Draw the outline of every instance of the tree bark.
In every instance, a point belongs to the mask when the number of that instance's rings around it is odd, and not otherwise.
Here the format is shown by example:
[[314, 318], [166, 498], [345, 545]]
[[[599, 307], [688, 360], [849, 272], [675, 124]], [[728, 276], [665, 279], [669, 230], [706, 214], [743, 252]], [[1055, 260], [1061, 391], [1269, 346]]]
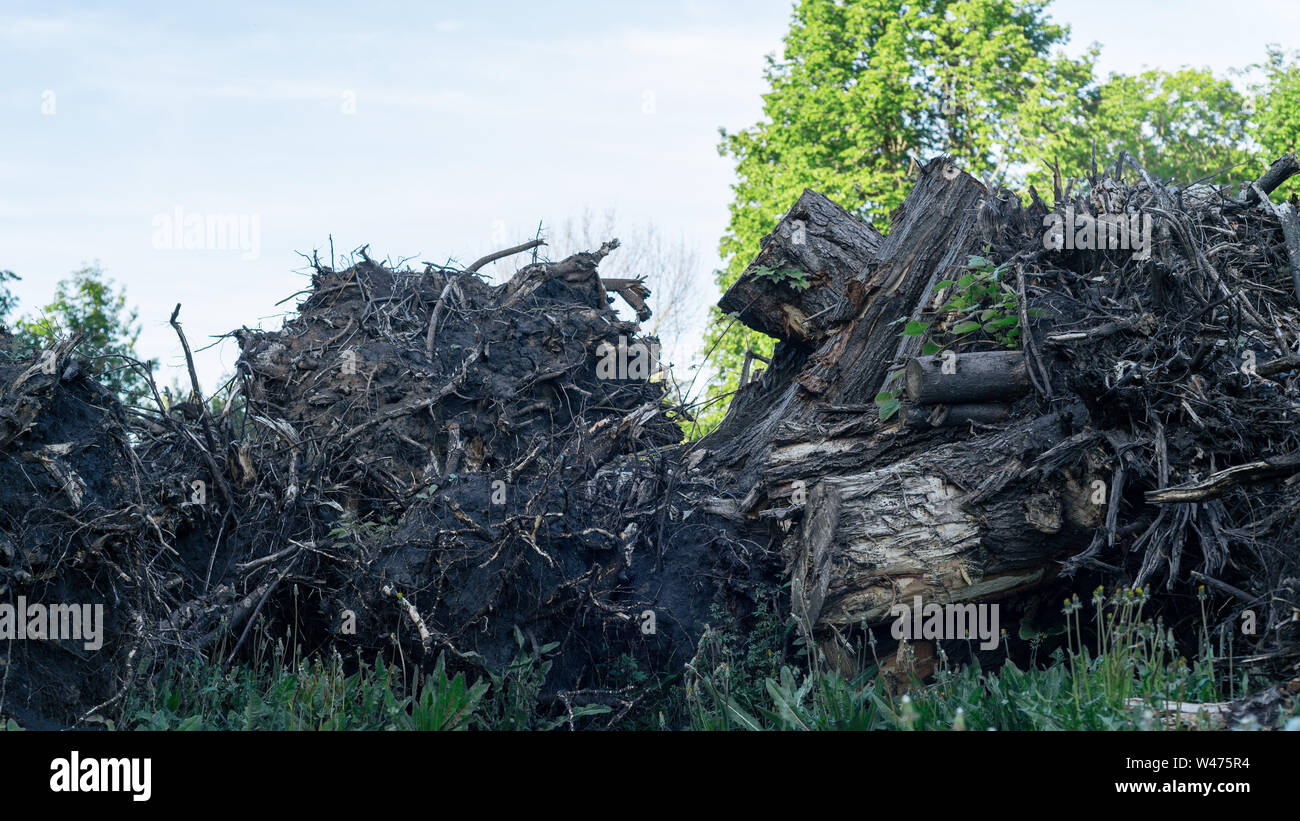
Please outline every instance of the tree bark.
[[964, 426], [970, 423], [985, 425], [991, 425], [1003, 422], [1009, 417], [1010, 409], [1009, 405], [989, 403], [981, 404], [938, 405], [910, 405], [906, 408], [905, 423], [909, 426], [950, 427]]
[[[775, 449], [823, 437], [821, 411], [825, 406], [871, 404], [883, 379], [899, 364], [893, 359], [899, 348], [900, 328], [891, 320], [910, 313], [924, 292], [940, 279], [963, 269], [979, 238], [977, 212], [986, 189], [975, 178], [958, 170], [946, 157], [929, 161], [903, 205], [895, 212], [892, 230], [874, 255], [866, 252], [868, 243], [845, 240], [824, 245], [859, 251], [859, 258], [842, 257], [841, 271], [858, 270], [853, 279], [842, 286], [845, 293], [862, 294], [852, 301], [857, 308], [836, 332], [827, 335], [810, 351], [800, 338], [779, 343], [763, 379], [740, 389], [721, 426], [696, 446], [705, 451], [699, 463], [726, 484], [740, 501], [738, 513], [749, 514], [775, 489], [763, 477]], [[807, 210], [811, 218], [805, 229], [810, 236], [864, 236], [839, 210]], [[781, 241], [783, 226], [763, 241], [766, 248]], [[748, 315], [758, 331], [771, 324]], [[850, 424], [866, 425], [867, 414]], [[806, 204], [817, 200], [806, 195], [800, 199]]]
[[[1067, 437], [1055, 412], [1020, 423], [1007, 430], [955, 442], [893, 462], [883, 459], [865, 470], [829, 472], [808, 495], [803, 528], [789, 561], [798, 581], [793, 615], [803, 623], [841, 630], [884, 622], [892, 604], [918, 596], [935, 603], [988, 600], [1040, 583], [1058, 573], [1060, 558], [1075, 549], [1101, 521], [1105, 507], [1092, 504], [1089, 494], [1091, 475], [1054, 469], [1054, 461], [1023, 460], [1021, 454], [1041, 454], [1056, 446], [1082, 451], [1084, 445]], [[819, 461], [832, 455], [830, 444], [803, 454], [805, 460]], [[1081, 405], [1070, 409], [1077, 419], [1087, 416]]]
[[860, 276], [867, 260], [879, 249], [883, 239], [876, 230], [818, 192], [806, 189], [772, 232], [761, 241], [761, 250], [718, 303], [724, 312], [737, 314], [745, 325], [780, 340], [800, 344], [813, 344], [844, 323], [862, 306], [863, 292]]

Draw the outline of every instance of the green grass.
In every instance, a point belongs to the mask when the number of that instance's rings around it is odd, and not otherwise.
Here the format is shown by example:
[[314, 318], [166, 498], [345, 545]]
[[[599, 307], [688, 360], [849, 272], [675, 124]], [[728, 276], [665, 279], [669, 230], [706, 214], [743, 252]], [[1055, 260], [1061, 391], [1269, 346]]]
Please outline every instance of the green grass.
[[464, 673], [449, 675], [444, 654], [427, 674], [378, 658], [371, 664], [359, 659], [350, 668], [338, 653], [324, 661], [287, 658], [284, 641], [269, 649], [263, 642], [251, 662], [222, 670], [219, 665], [197, 662], [170, 665], [128, 695], [123, 711], [125, 728], [147, 730], [464, 730], [468, 729], [551, 730], [611, 711], [605, 705], [578, 706], [558, 717], [547, 715], [540, 705], [542, 688], [552, 663], [547, 657], [559, 644], [542, 645], [537, 656], [524, 650], [524, 636], [516, 630], [517, 654], [505, 668], [470, 683]]
[[464, 730], [474, 725], [490, 685], [482, 681], [469, 684], [463, 674], [448, 676], [442, 656], [427, 676], [414, 672], [409, 682], [404, 680], [400, 668], [378, 659], [372, 664], [360, 663], [356, 672], [347, 673], [342, 656], [285, 666], [278, 653], [262, 664], [236, 666], [225, 672], [219, 666], [195, 662], [166, 668], [151, 687], [131, 692], [124, 711], [126, 728], [149, 730]]
[[[742, 621], [716, 608], [685, 671], [671, 674], [642, 670], [635, 659], [625, 655], [599, 670], [595, 685], [638, 696], [634, 708], [619, 714], [615, 729], [800, 730], [1157, 730], [1176, 726], [1163, 718], [1173, 706], [1227, 701], [1253, 694], [1268, 683], [1235, 665], [1231, 635], [1212, 635], [1204, 608], [1194, 661], [1180, 656], [1174, 634], [1159, 619], [1146, 617], [1147, 592], [1121, 589], [1108, 596], [1099, 587], [1086, 608], [1075, 595], [1066, 600], [1054, 633], [1068, 638], [1044, 660], [1022, 669], [1006, 658], [993, 669], [982, 669], [978, 662], [952, 665], [940, 647], [936, 672], [926, 681], [903, 682], [881, 674], [873, 638], [862, 647], [863, 672], [850, 678], [811, 662], [791, 623], [777, 616], [778, 598], [771, 590]], [[610, 707], [592, 706], [563, 710], [542, 696], [556, 643], [527, 652], [523, 635], [516, 631], [517, 654], [505, 668], [471, 681], [464, 673], [450, 674], [443, 656], [427, 674], [401, 661], [346, 662], [340, 655], [303, 661], [284, 649], [291, 642], [259, 643], [251, 661], [226, 669], [207, 663], [170, 664], [137, 684], [125, 699], [120, 726], [125, 729], [228, 730], [541, 730], [608, 727]], [[1300, 702], [1281, 711], [1278, 725], [1300, 730]], [[1211, 727], [1208, 716], [1185, 719], [1180, 728]], [[21, 729], [10, 719], [0, 718], [0, 730]]]
[[[982, 670], [977, 661], [957, 667], [950, 664], [941, 648], [938, 667], [929, 684], [914, 680], [901, 693], [889, 687], [876, 661], [853, 680], [816, 666], [785, 666], [761, 679], [761, 691], [755, 687], [752, 660], [741, 660], [725, 632], [706, 631], [695, 659], [688, 666], [687, 696], [692, 728], [768, 730], [1147, 730], [1213, 726], [1209, 715], [1197, 715], [1179, 725], [1161, 718], [1179, 704], [1202, 704], [1243, 697], [1265, 685], [1232, 667], [1230, 638], [1214, 646], [1203, 611], [1197, 658], [1192, 663], [1177, 654], [1175, 636], [1158, 620], [1143, 618], [1148, 592], [1121, 589], [1108, 598], [1100, 588], [1092, 596], [1091, 626], [1096, 636], [1094, 649], [1085, 645], [1083, 609], [1077, 596], [1067, 600], [1063, 609], [1068, 646], [1057, 650], [1046, 664], [1022, 670], [1007, 658], [996, 670]], [[1279, 724], [1297, 728], [1300, 705], [1294, 704], [1280, 715]]]

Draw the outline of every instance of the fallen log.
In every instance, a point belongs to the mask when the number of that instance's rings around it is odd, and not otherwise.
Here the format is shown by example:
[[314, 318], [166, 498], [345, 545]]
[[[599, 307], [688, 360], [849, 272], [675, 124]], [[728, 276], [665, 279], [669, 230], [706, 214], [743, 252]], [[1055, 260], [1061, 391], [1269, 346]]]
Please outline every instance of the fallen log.
[[[699, 469], [726, 481], [741, 500], [740, 511], [750, 514], [773, 488], [761, 477], [776, 446], [820, 437], [820, 407], [871, 404], [893, 364], [899, 345], [899, 328], [891, 320], [908, 313], [937, 280], [964, 268], [979, 239], [977, 216], [979, 201], [987, 193], [983, 185], [942, 157], [927, 163], [911, 193], [895, 214], [894, 227], [875, 253], [867, 253], [866, 245], [840, 244], [861, 254], [850, 262], [846, 257], [843, 270], [855, 270], [854, 278], [844, 289], [862, 295], [855, 313], [839, 328], [825, 336], [814, 349], [784, 340], [778, 344], [763, 380], [739, 391], [722, 425], [695, 446], [705, 451]], [[862, 235], [862, 229], [849, 229], [843, 209], [811, 211], [807, 232], [823, 236]], [[748, 315], [757, 330], [770, 325], [767, 320], [755, 315], [740, 314], [743, 322]], [[781, 223], [773, 233], [778, 237], [787, 229]], [[766, 246], [776, 241], [770, 234]]]
[[[931, 601], [980, 601], [1035, 587], [1059, 573], [1061, 561], [1104, 520], [1104, 507], [1091, 502], [1092, 481], [1110, 473], [1103, 457], [1092, 468], [1080, 461], [1091, 440], [1071, 440], [1071, 429], [1086, 422], [1089, 412], [1078, 402], [1062, 404], [1056, 412], [1019, 420], [1004, 430], [936, 446], [917, 437], [1010, 421], [1009, 400], [1025, 393], [1029, 385], [1023, 352], [1001, 351], [953, 354], [958, 365], [952, 373], [922, 366], [912, 394], [931, 405], [912, 402], [904, 410], [903, 435], [869, 413], [879, 384], [914, 357], [899, 359], [921, 340], [902, 335], [896, 318], [911, 316], [931, 299], [938, 280], [959, 277], [980, 240], [979, 207], [986, 190], [942, 158], [929, 163], [895, 219], [894, 228], [860, 275], [864, 297], [856, 316], [826, 337], [813, 352], [782, 341], [761, 384], [741, 391], [722, 426], [697, 446], [706, 450], [699, 467], [740, 500], [735, 512], [766, 522], [802, 511], [802, 519], [781, 548], [790, 573], [793, 617], [831, 658], [839, 634], [883, 620], [897, 599], [917, 595]], [[827, 432], [824, 412], [853, 414]], [[1055, 448], [1058, 455], [1047, 467], [1035, 465], [1033, 458]], [[999, 207], [1018, 218], [1008, 204]]]
[[[893, 603], [916, 595], [933, 602], [1033, 601], [1063, 572], [1102, 571], [1144, 584], [1162, 570], [1171, 586], [1256, 553], [1245, 537], [1294, 543], [1300, 503], [1290, 482], [1269, 491], [1275, 507], [1251, 520], [1252, 503], [1226, 507], [1216, 500], [1253, 482], [1300, 473], [1287, 457], [1266, 458], [1268, 448], [1296, 446], [1291, 380], [1242, 379], [1243, 341], [1259, 357], [1258, 376], [1276, 376], [1295, 369], [1290, 275], [1258, 248], [1286, 248], [1286, 221], [1272, 209], [1224, 209], [1222, 198], [1178, 199], [1140, 167], [1134, 182], [1097, 178], [1088, 196], [1059, 195], [1057, 207], [1095, 216], [1158, 208], [1177, 234], [1163, 239], [1155, 259], [1134, 273], [1130, 255], [1042, 250], [1042, 218], [1051, 210], [1036, 197], [1028, 209], [1005, 191], [989, 192], [941, 160], [926, 165], [881, 247], [863, 266], [861, 307], [849, 321], [827, 330], [814, 349], [786, 332], [761, 383], [742, 389], [721, 427], [697, 445], [698, 469], [716, 480], [739, 522], [780, 523], [789, 535], [779, 540], [791, 583], [791, 616], [834, 664], [854, 657], [841, 639], [855, 629], [881, 625]], [[971, 350], [986, 337], [939, 356], [917, 356], [925, 336], [901, 334], [900, 322], [930, 314], [936, 281], [958, 278], [976, 250], [1014, 274], [1022, 343], [1035, 351], [1034, 370], [1023, 350]], [[1169, 487], [1169, 476], [1199, 475], [1247, 441], [1257, 460], [1188, 485]], [[1292, 560], [1263, 559], [1255, 581], [1231, 579], [1250, 595], [1300, 570]], [[877, 391], [904, 394], [900, 425], [880, 421], [871, 402]], [[1202, 237], [1263, 237], [1203, 247]], [[1293, 163], [1279, 160], [1268, 180], [1275, 186]], [[1258, 318], [1276, 316], [1279, 330], [1266, 334]], [[1201, 501], [1164, 514], [1165, 503]], [[1245, 318], [1245, 341], [1233, 323]]]
[[806, 623], [843, 630], [884, 621], [892, 604], [918, 596], [935, 603], [988, 600], [1040, 583], [1059, 572], [1059, 560], [1098, 523], [1101, 510], [1087, 495], [1092, 476], [1065, 472], [1043, 473], [1019, 455], [1044, 452], [1065, 441], [1057, 414], [1047, 414], [1003, 431], [961, 441], [896, 461], [826, 476], [809, 490], [802, 531], [791, 547], [790, 562], [799, 578], [803, 598], [793, 603], [795, 616]]

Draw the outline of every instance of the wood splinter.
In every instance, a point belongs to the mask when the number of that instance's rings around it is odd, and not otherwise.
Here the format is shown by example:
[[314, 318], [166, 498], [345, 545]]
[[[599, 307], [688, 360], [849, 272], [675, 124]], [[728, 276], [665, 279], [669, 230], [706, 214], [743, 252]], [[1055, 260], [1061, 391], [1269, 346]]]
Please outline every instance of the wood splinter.
[[433, 637], [418, 610], [409, 600], [395, 590], [392, 585], [385, 585], [380, 591], [386, 595], [394, 597], [405, 610], [408, 617], [414, 625], [419, 635], [422, 646], [426, 652], [429, 650]]
[[605, 289], [618, 293], [635, 311], [638, 321], [646, 321], [653, 313], [644, 300], [652, 293], [644, 284], [644, 280], [639, 278], [634, 279], [622, 278], [607, 278], [602, 277], [601, 281]]

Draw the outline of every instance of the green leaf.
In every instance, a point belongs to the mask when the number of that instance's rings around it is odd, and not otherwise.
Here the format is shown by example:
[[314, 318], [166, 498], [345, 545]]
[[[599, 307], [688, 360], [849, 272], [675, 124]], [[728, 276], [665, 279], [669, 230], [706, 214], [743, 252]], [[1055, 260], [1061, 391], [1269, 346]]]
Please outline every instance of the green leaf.
[[758, 720], [747, 712], [737, 704], [734, 698], [728, 698], [724, 704], [724, 708], [731, 718], [738, 722], [743, 729], [753, 731], [757, 731], [763, 729]]
[[981, 323], [973, 321], [966, 321], [955, 326], [952, 330], [953, 334], [963, 334], [972, 332], [981, 329]]
[[926, 331], [929, 327], [929, 323], [914, 320], [908, 322], [903, 331], [903, 335], [911, 337], [920, 335]]

